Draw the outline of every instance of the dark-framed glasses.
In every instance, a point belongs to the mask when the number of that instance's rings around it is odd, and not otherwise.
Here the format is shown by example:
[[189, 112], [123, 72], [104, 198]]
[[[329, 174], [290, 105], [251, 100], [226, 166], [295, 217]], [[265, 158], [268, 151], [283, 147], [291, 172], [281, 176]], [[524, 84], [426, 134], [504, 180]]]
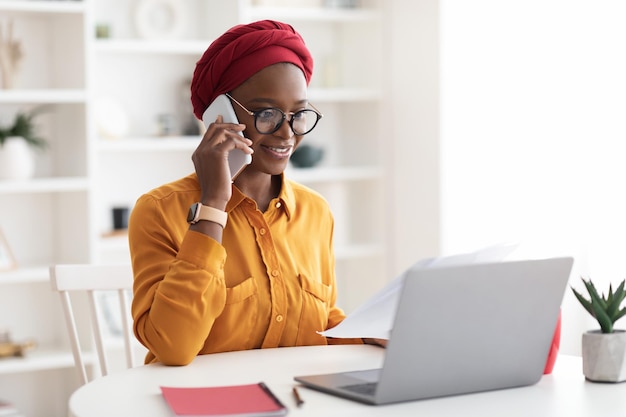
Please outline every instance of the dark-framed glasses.
[[[254, 117], [255, 128], [261, 134], [271, 134], [277, 131], [286, 119], [295, 135], [301, 136], [311, 132], [316, 126], [318, 122], [323, 116], [313, 105], [309, 103], [312, 109], [305, 109], [294, 112], [285, 113], [281, 109], [275, 108], [266, 108], [255, 111], [250, 111], [230, 95], [226, 92], [226, 96], [244, 110], [248, 114]], [[291, 118], [287, 119], [288, 115]]]

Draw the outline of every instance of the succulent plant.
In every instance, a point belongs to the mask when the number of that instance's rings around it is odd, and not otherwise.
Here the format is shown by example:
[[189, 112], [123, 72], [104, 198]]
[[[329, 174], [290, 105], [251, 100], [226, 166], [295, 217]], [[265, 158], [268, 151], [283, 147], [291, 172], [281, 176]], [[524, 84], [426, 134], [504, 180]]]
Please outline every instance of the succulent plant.
[[614, 323], [626, 314], [626, 307], [620, 307], [626, 296], [626, 289], [625, 291], [626, 280], [621, 282], [614, 292], [610, 283], [609, 288], [608, 295], [600, 295], [592, 281], [581, 278], [591, 299], [586, 298], [572, 287], [572, 291], [578, 300], [587, 311], [598, 321], [602, 333], [614, 333]]

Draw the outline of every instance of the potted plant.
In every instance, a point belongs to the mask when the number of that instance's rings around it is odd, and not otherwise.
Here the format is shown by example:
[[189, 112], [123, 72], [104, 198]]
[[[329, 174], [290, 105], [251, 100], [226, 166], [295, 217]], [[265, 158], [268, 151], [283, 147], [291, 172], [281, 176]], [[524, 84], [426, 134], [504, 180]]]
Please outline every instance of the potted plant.
[[18, 112], [15, 117], [13, 122], [8, 126], [0, 126], [0, 179], [26, 179], [33, 176], [35, 167], [33, 155], [30, 148], [38, 149], [42, 149], [47, 146], [47, 142], [37, 134], [36, 126], [34, 119], [38, 113], [37, 109], [30, 112]]
[[626, 380], [626, 331], [614, 329], [614, 323], [626, 314], [626, 307], [621, 307], [626, 295], [626, 280], [622, 281], [614, 292], [610, 284], [608, 294], [599, 294], [594, 284], [591, 280], [582, 279], [590, 298], [586, 298], [572, 287], [575, 296], [582, 305], [597, 321], [600, 326], [599, 330], [591, 330], [584, 333], [582, 339], [583, 373], [588, 380], [602, 382], [620, 382]]

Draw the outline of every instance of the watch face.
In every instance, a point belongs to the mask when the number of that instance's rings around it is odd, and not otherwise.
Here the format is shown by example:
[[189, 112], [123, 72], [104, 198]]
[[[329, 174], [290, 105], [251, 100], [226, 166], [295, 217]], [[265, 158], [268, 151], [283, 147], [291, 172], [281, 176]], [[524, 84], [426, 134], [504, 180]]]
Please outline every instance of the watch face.
[[195, 219], [198, 208], [198, 204], [196, 203], [192, 205], [191, 206], [188, 212], [187, 221], [188, 222], [190, 223], [194, 221]]

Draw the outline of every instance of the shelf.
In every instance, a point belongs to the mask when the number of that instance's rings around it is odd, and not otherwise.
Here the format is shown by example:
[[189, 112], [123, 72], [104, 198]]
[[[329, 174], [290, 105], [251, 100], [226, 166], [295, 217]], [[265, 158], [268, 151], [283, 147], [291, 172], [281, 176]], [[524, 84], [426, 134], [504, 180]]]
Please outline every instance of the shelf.
[[[349, 245], [341, 245], [335, 248], [335, 254], [337, 259], [347, 260], [348, 259], [355, 259], [374, 256], [380, 256], [383, 252], [382, 246], [378, 244], [351, 244]], [[124, 235], [112, 237], [104, 237], [100, 239], [100, 249], [103, 251], [113, 251], [128, 250], [128, 237], [124, 233]]]
[[13, 284], [21, 284], [38, 283], [49, 282], [49, 268], [45, 265], [40, 267], [29, 267], [19, 268], [12, 270], [0, 272], [0, 285]]
[[377, 167], [372, 167], [366, 166], [364, 167], [325, 167], [303, 168], [297, 168], [289, 167], [285, 172], [286, 177], [294, 180], [294, 181], [306, 184], [345, 181], [351, 181], [372, 180], [382, 178], [382, 170]]
[[45, 13], [84, 13], [85, 9], [84, 1], [42, 1], [44, 0], [32, 1], [5, 0], [0, 2], [0, 11], [32, 12]]
[[[366, 180], [379, 179], [382, 175], [382, 171], [379, 167], [366, 166], [362, 167], [328, 167], [300, 168], [288, 167], [285, 172], [288, 177], [298, 182], [311, 183], [319, 183], [337, 181], [345, 181]], [[183, 138], [142, 138], [105, 141], [103, 140], [98, 143], [98, 149], [103, 152], [158, 152], [181, 151], [192, 151], [196, 149], [200, 140], [198, 137], [185, 137]]]
[[81, 89], [16, 89], [14, 90], [0, 90], [0, 103], [8, 103], [12, 104], [17, 103], [33, 103], [50, 104], [73, 103], [84, 103], [86, 100], [86, 92]]
[[[35, 347], [32, 351], [27, 351], [24, 357], [18, 357], [0, 358], [0, 374], [5, 374], [43, 370], [71, 368], [75, 367], [73, 356], [69, 350], [51, 349], [44, 349]], [[86, 355], [85, 359], [86, 363], [94, 363], [94, 355]]]
[[47, 193], [87, 191], [89, 187], [88, 179], [84, 177], [52, 177], [50, 178], [39, 178], [28, 180], [17, 181], [9, 180], [4, 180], [0, 181], [0, 195], [5, 194], [28, 193]]
[[357, 245], [342, 245], [335, 248], [335, 256], [337, 260], [349, 260], [363, 258], [367, 258], [375, 256], [381, 256], [384, 252], [382, 246], [378, 244], [359, 244]]
[[181, 55], [202, 55], [210, 43], [210, 40], [184, 40], [180, 41], [164, 40], [155, 41], [151, 40], [125, 39], [97, 39], [95, 42], [95, 50], [100, 53], [122, 53], [126, 54], [131, 53], [160, 54]]
[[[196, 135], [190, 137], [166, 138], [133, 138], [118, 140], [112, 140], [108, 141], [102, 140], [98, 142], [98, 149], [103, 152], [158, 152], [181, 151], [192, 151], [196, 149], [200, 140]], [[380, 178], [382, 174], [382, 170], [377, 167], [366, 167], [333, 167], [297, 168], [289, 167], [286, 171], [288, 177], [300, 182], [313, 183], [353, 180], [368, 180]]]
[[373, 22], [380, 19], [380, 14], [377, 10], [358, 8], [342, 8], [320, 7], [279, 7], [257, 6], [248, 8], [247, 15], [249, 21], [259, 20], [269, 18], [285, 21], [328, 22]]
[[104, 236], [99, 239], [99, 246], [100, 250], [107, 251], [111, 251], [128, 250], [129, 245], [127, 232], [122, 233], [110, 236]]
[[144, 152], [192, 151], [196, 149], [200, 141], [200, 136], [183, 136], [181, 137], [147, 137], [127, 138], [116, 140], [99, 140], [97, 145], [98, 151], [109, 152], [133, 152], [137, 151]]

